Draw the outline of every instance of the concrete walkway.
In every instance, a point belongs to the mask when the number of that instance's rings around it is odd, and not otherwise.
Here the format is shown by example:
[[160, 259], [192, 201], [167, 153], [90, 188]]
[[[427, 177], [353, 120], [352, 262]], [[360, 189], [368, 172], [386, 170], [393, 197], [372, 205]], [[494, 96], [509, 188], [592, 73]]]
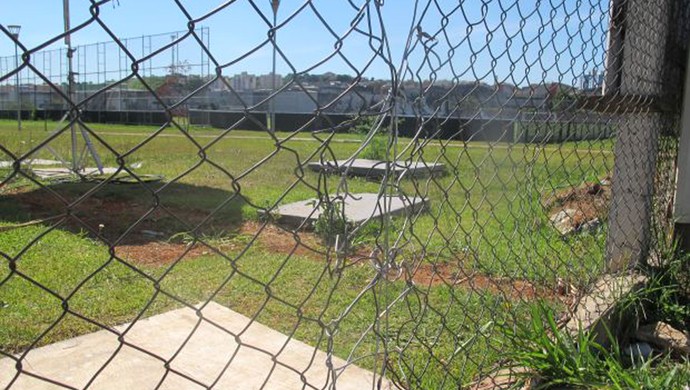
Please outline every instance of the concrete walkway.
[[[154, 389], [161, 382], [160, 389], [201, 389], [212, 386], [217, 389], [300, 389], [304, 388], [357, 390], [374, 388], [374, 373], [352, 365], [341, 371], [345, 364], [344, 360], [332, 358], [333, 372], [326, 367], [327, 355], [300, 341], [290, 340], [286, 336], [258, 323], [251, 323], [248, 318], [212, 302], [202, 310], [203, 318], [210, 320], [199, 322], [195, 311], [187, 308], [179, 309], [138, 321], [125, 337], [126, 341], [163, 359], [157, 358], [129, 346], [121, 346], [114, 334], [104, 330], [60, 342], [31, 351], [23, 362], [24, 370], [76, 388], [84, 388], [101, 367], [122, 347], [88, 388], [93, 389]], [[62, 387], [22, 374], [13, 384], [11, 389], [57, 389]], [[7, 358], [0, 361], [0, 387], [5, 388], [17, 373], [14, 360]], [[176, 352], [198, 324], [193, 336], [175, 357]], [[166, 370], [164, 360], [171, 360], [170, 371]], [[126, 324], [115, 328], [120, 332], [126, 330]], [[394, 388], [391, 384], [384, 381], [384, 389]], [[172, 371], [187, 375], [198, 384]], [[333, 386], [333, 375], [337, 376], [336, 386]]]

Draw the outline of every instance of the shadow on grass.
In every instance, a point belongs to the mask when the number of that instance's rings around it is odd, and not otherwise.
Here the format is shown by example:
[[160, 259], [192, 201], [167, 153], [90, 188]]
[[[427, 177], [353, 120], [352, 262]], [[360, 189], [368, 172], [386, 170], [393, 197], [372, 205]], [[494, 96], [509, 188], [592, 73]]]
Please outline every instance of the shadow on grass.
[[178, 183], [164, 183], [130, 184], [78, 182], [50, 184], [44, 187], [27, 190], [15, 190], [8, 194], [0, 194], [0, 220], [9, 224], [0, 229], [6, 230], [38, 223], [75, 233], [85, 234], [94, 238], [99, 238], [110, 244], [127, 245], [137, 245], [180, 238], [224, 236], [235, 234], [241, 227], [243, 198], [235, 193], [221, 189]]

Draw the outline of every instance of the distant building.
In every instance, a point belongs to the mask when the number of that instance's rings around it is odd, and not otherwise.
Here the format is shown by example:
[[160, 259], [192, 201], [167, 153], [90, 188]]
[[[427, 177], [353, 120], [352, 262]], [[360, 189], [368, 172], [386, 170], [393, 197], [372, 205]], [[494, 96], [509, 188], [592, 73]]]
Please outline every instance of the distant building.
[[[273, 102], [275, 111], [281, 113], [312, 113], [317, 107], [318, 89], [309, 89], [305, 90], [299, 89], [281, 91], [273, 98]], [[273, 92], [269, 89], [254, 90], [254, 104], [258, 104], [267, 98]], [[263, 103], [256, 108], [261, 111], [268, 111], [269, 107], [269, 103]]]
[[[271, 74], [267, 74], [263, 75], [257, 76], [257, 88], [262, 89], [270, 89], [274, 87], [272, 82], [273, 78]], [[278, 74], [274, 75], [275, 81], [275, 88], [280, 88], [282, 85], [282, 76]]]
[[240, 74], [238, 74], [232, 77], [231, 82], [232, 88], [237, 91], [241, 91], [252, 90], [256, 89], [257, 85], [257, 80], [256, 76], [252, 74], [248, 74], [247, 72], [243, 72]]
[[516, 106], [519, 110], [526, 111], [548, 111], [548, 103], [552, 95], [550, 85], [537, 84], [533, 84], [526, 87], [516, 89], [511, 99], [512, 104]]
[[[223, 79], [217, 78], [219, 79], [215, 79], [211, 84], [210, 83], [209, 90], [214, 92], [223, 91], [228, 91], [228, 87], [227, 86], [223, 81], [227, 79]], [[231, 83], [231, 79], [228, 79], [226, 80]]]
[[231, 85], [235, 91], [243, 91], [261, 89], [271, 89], [273, 86], [273, 79], [275, 78], [275, 88], [280, 88], [283, 84], [281, 75], [277, 74], [274, 76], [270, 74], [261, 75], [257, 76], [246, 72], [236, 75], [231, 78]]

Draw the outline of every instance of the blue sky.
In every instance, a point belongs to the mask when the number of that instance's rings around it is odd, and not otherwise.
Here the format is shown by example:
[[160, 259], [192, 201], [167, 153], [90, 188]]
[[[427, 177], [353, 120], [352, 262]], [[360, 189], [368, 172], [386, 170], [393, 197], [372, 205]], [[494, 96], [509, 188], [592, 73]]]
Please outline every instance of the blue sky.
[[[386, 0], [377, 8], [372, 0], [282, 0], [278, 18], [278, 73], [302, 72], [314, 67], [310, 73], [334, 72], [352, 74], [361, 70], [366, 77], [389, 78], [392, 72], [405, 68], [404, 77], [426, 80], [430, 78], [493, 82], [499, 81], [522, 85], [548, 80], [574, 84], [582, 74], [602, 66], [607, 23], [606, 0], [565, 0], [554, 7], [547, 1], [519, 0], [436, 0]], [[210, 51], [227, 76], [245, 71], [256, 74], [270, 73], [272, 46], [267, 40], [272, 14], [269, 0], [249, 1], [179, 0], [193, 19], [199, 19], [221, 5], [227, 6], [196, 24], [210, 30]], [[98, 6], [99, 18], [115, 36], [122, 38], [187, 30], [188, 18], [173, 0], [120, 0]], [[62, 33], [62, 0], [4, 0], [0, 21], [3, 26], [21, 24], [20, 41], [29, 51]], [[96, 67], [108, 72], [108, 79], [129, 73], [130, 62], [111, 42], [106, 49], [84, 48], [79, 59], [81, 73], [95, 72]], [[113, 40], [98, 23], [93, 21], [72, 36], [74, 46]], [[180, 43], [177, 50], [178, 58], [196, 64], [207, 59], [191, 35]], [[72, 27], [87, 22], [91, 17], [88, 0], [71, 0]], [[13, 56], [14, 44], [5, 36], [0, 36], [0, 56]], [[149, 61], [150, 66], [165, 66], [172, 62], [169, 49]], [[414, 28], [418, 25], [438, 39], [424, 45], [418, 40]], [[150, 51], [172, 42], [168, 34], [152, 39]], [[380, 46], [376, 40], [370, 40], [367, 33], [379, 39], [383, 29], [387, 38], [382, 57], [376, 53]], [[142, 55], [141, 41], [133, 40], [131, 51], [136, 58]], [[0, 77], [11, 68], [10, 58], [0, 65]], [[65, 46], [60, 39], [45, 49], [57, 49]], [[101, 61], [97, 61], [98, 50], [108, 51]], [[32, 62], [40, 67], [41, 57], [34, 54]], [[324, 19], [336, 36], [325, 27], [319, 16]], [[342, 46], [335, 50], [340, 37]], [[408, 42], [412, 45], [404, 56]], [[350, 30], [353, 23], [359, 31]], [[199, 72], [192, 67], [191, 73]]]

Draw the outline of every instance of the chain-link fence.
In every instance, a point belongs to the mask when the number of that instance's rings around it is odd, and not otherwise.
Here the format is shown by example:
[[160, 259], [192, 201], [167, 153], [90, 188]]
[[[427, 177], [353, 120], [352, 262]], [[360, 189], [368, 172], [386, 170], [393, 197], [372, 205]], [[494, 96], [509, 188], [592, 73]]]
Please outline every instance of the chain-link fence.
[[[133, 49], [118, 37], [136, 35], [124, 21], [145, 12], [143, 3], [93, 1], [71, 4], [85, 16], [64, 32], [56, 32], [32, 46], [6, 24], [0, 25], [3, 44], [18, 47], [18, 66], [1, 62], [0, 85], [9, 100], [31, 86], [49, 91], [59, 109], [40, 121], [9, 108], [0, 122], [0, 315], [0, 385], [15, 388], [491, 388], [499, 384], [481, 381], [503, 366], [513, 341], [502, 329], [527, 321], [536, 303], [565, 314], [603, 274], [627, 271], [667, 250], [671, 226], [682, 86], [687, 49], [687, 2], [627, 0], [493, 1], [229, 1], [212, 7], [180, 1], [160, 2], [155, 18], [170, 18], [166, 30], [184, 30], [146, 49]], [[98, 33], [104, 35], [124, 66], [88, 94], [77, 94], [77, 55], [67, 45], [64, 79], [58, 80], [37, 62], [46, 50]], [[188, 77], [168, 68], [168, 87], [155, 86], [166, 74], [151, 74], [151, 64], [172, 58], [182, 42], [199, 49], [212, 70], [192, 89], [183, 86]], [[95, 115], [91, 109], [125, 86], [160, 109], [133, 120]], [[213, 25], [236, 25], [240, 31], [215, 38]], [[262, 81], [245, 71], [277, 63]], [[189, 108], [202, 95], [208, 104]], [[20, 131], [14, 115], [25, 116]]]
[[[100, 92], [113, 80], [123, 79], [131, 70], [129, 59], [113, 40], [73, 46], [74, 96], [78, 101], [91, 100], [81, 109], [91, 111], [157, 111], [161, 109], [145, 90], [134, 80]], [[63, 111], [69, 106], [38, 74], [43, 75], [50, 83], [64, 87], [69, 73], [66, 47], [39, 50], [32, 54], [32, 63], [39, 72], [20, 71], [17, 79], [5, 79], [0, 96], [0, 110], [5, 112], [20, 109], [30, 115], [50, 118], [54, 111]], [[165, 57], [158, 56], [141, 63], [139, 74], [148, 80], [159, 95], [165, 95], [167, 86], [184, 77], [187, 91], [191, 92], [210, 79], [210, 64], [202, 49], [188, 40], [174, 43], [170, 50], [170, 55]], [[174, 31], [119, 39], [120, 43], [138, 58], [148, 56], [153, 49], [169, 42], [173, 42], [187, 31]], [[18, 67], [19, 56], [2, 56], [0, 60], [0, 73], [6, 74]], [[201, 27], [194, 31], [206, 47], [210, 47], [209, 28]], [[203, 107], [203, 103], [198, 103], [197, 107]], [[91, 96], [100, 91], [97, 96]]]

